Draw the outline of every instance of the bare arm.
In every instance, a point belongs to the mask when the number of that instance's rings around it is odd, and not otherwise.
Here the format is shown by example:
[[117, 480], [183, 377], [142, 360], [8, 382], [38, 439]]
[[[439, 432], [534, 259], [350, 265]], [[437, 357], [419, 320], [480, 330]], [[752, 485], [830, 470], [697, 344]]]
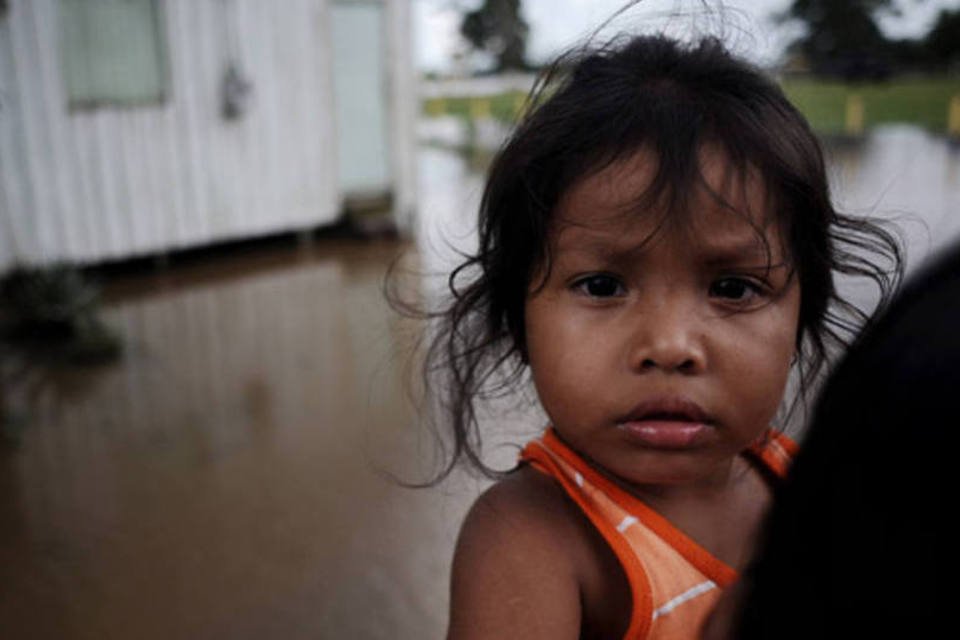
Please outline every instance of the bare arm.
[[470, 640], [519, 637], [526, 638], [575, 639], [580, 636], [581, 616], [580, 590], [564, 535], [563, 513], [540, 495], [536, 483], [524, 482], [524, 478], [511, 478], [495, 486], [481, 497], [470, 511], [460, 533], [453, 566], [451, 601], [451, 620], [447, 640]]

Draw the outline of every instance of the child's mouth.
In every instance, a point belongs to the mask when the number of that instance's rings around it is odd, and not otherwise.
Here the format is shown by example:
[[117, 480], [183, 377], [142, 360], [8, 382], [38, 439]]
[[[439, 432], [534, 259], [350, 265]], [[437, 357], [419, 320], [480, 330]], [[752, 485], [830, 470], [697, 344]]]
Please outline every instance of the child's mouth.
[[644, 402], [640, 404], [619, 422], [618, 426], [635, 441], [644, 446], [668, 449], [683, 449], [696, 446], [712, 428], [710, 418], [698, 405], [684, 398], [666, 397]]

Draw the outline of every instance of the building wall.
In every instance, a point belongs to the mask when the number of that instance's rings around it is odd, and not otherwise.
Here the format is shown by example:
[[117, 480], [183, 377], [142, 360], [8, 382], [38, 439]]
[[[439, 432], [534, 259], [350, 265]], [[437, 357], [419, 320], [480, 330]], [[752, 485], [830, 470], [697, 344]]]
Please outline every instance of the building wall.
[[419, 109], [419, 88], [414, 69], [413, 56], [411, 2], [407, 0], [388, 0], [386, 4], [386, 39], [388, 51], [389, 113], [392, 145], [391, 149], [394, 180], [393, 200], [394, 220], [401, 230], [412, 232], [414, 226], [418, 199], [416, 188], [417, 179], [416, 170], [416, 122]]
[[[343, 199], [337, 176], [331, 37], [331, 8], [329, 0], [162, 0], [159, 5], [165, 39], [170, 93], [160, 104], [70, 110], [60, 67], [58, 0], [12, 0], [7, 16], [0, 18], [0, 270], [16, 263], [38, 263], [64, 260], [85, 263], [161, 252], [265, 233], [310, 228], [336, 220]], [[252, 88], [243, 116], [229, 121], [222, 116], [221, 89], [226, 66], [233, 59]], [[410, 10], [395, 0], [387, 5], [400, 21]]]

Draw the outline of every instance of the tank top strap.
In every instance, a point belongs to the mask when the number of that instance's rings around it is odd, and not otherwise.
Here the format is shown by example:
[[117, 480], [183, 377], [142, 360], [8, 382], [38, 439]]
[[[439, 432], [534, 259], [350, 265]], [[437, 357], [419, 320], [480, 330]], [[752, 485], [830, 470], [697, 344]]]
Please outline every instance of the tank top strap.
[[[589, 464], [561, 440], [552, 428], [548, 428], [540, 437], [528, 443], [520, 455], [521, 460], [555, 479], [588, 518], [616, 555], [628, 579], [632, 592], [632, 615], [625, 638], [695, 638], [701, 622], [720, 596], [720, 589], [733, 583], [738, 576], [735, 570], [711, 554], [647, 505]], [[787, 469], [792, 442], [784, 442], [772, 434], [763, 445], [756, 448], [757, 461], [778, 476]]]

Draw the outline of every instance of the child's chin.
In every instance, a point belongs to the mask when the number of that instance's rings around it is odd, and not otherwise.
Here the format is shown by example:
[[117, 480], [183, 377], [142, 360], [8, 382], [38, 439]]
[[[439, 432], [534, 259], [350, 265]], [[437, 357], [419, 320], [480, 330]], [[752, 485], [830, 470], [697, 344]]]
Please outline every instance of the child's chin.
[[726, 478], [727, 474], [721, 468], [713, 469], [709, 461], [705, 460], [702, 450], [674, 450], [667, 453], [657, 451], [645, 456], [638, 456], [636, 463], [625, 469], [611, 469], [623, 482], [640, 487], [663, 487], [663, 488], [713, 484]]

